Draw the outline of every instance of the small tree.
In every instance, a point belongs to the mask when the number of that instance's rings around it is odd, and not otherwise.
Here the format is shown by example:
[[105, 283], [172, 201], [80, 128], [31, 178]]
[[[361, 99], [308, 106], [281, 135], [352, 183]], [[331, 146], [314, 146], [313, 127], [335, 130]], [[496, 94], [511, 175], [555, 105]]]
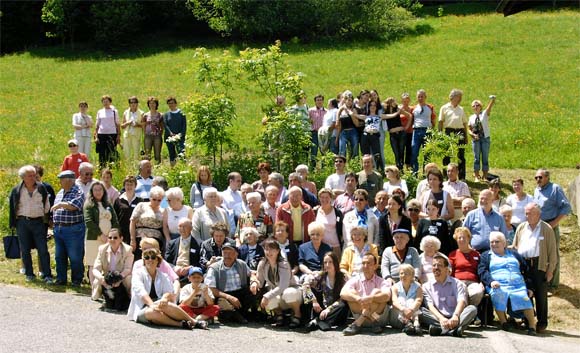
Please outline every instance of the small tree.
[[282, 52], [280, 40], [273, 45], [260, 49], [253, 49], [249, 48], [240, 52], [240, 57], [238, 61], [240, 72], [259, 89], [257, 93], [261, 93], [268, 102], [261, 107], [265, 115], [265, 128], [260, 136], [265, 151], [269, 152], [274, 160], [278, 162], [277, 169], [284, 172], [292, 169], [305, 160], [307, 155], [304, 151], [308, 149], [311, 143], [310, 138], [310, 126], [298, 114], [290, 113], [285, 106], [273, 104], [277, 96], [282, 95], [295, 102], [302, 91], [302, 83], [304, 74], [291, 70], [284, 60], [287, 54]]
[[460, 145], [459, 142], [460, 137], [455, 134], [448, 135], [442, 131], [438, 131], [434, 129], [430, 129], [427, 135], [425, 145], [422, 152], [426, 159], [431, 162], [441, 161], [443, 158], [448, 157], [454, 162], [457, 158], [457, 154], [459, 147], [464, 148], [466, 145]]
[[214, 168], [216, 167], [216, 162], [218, 151], [220, 166], [223, 161], [223, 145], [235, 146], [230, 129], [233, 125], [233, 121], [237, 118], [235, 105], [230, 95], [229, 90], [233, 85], [231, 81], [234, 73], [232, 60], [229, 52], [225, 51], [220, 58], [212, 58], [204, 47], [196, 49], [194, 67], [185, 73], [194, 73], [197, 81], [205, 84], [211, 93], [198, 95], [183, 103], [182, 107], [188, 116], [190, 128], [189, 140], [203, 144], [207, 154], [212, 156]]

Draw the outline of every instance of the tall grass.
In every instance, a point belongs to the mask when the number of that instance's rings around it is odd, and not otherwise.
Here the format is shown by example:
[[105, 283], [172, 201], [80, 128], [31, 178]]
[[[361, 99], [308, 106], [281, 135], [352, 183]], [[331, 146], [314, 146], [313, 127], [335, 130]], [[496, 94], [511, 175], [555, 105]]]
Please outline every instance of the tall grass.
[[[429, 17], [416, 22], [425, 34], [412, 36], [393, 43], [370, 42], [344, 43], [288, 44], [284, 49], [289, 53], [288, 62], [296, 69], [306, 74], [305, 87], [311, 104], [314, 95], [320, 91], [328, 97], [346, 89], [356, 92], [362, 89], [377, 89], [383, 99], [424, 88], [428, 91], [428, 100], [438, 108], [447, 101], [447, 96], [452, 87], [464, 90], [463, 106], [470, 112], [469, 104], [475, 98], [485, 100], [490, 93], [498, 96], [491, 119], [492, 133], [491, 166], [499, 168], [569, 167], [579, 160], [580, 134], [578, 88], [579, 78], [580, 40], [579, 13], [570, 9], [553, 12], [526, 12], [506, 18], [498, 14], [450, 15], [440, 18]], [[143, 101], [149, 94], [163, 98], [168, 95], [176, 95], [181, 102], [194, 91], [203, 90], [192, 77], [183, 73], [192, 60], [193, 49], [183, 47], [161, 52], [148, 50], [155, 42], [145, 42], [143, 50], [111, 58], [102, 54], [74, 53], [59, 49], [43, 49], [0, 58], [0, 144], [4, 147], [0, 157], [0, 168], [8, 169], [7, 174], [12, 175], [15, 168], [34, 159], [55, 170], [67, 152], [66, 141], [72, 134], [70, 119], [80, 100], [88, 100], [92, 116], [100, 106], [100, 95], [111, 94], [119, 110], [125, 109], [127, 96], [136, 95]], [[257, 96], [255, 87], [248, 87], [241, 83], [234, 91], [239, 117], [235, 127], [235, 140], [251, 149], [258, 149], [258, 144], [254, 142], [259, 130], [263, 97]], [[217, 53], [225, 49], [238, 50], [242, 45], [213, 45], [209, 52]], [[392, 162], [393, 158], [387, 146], [387, 160]]]

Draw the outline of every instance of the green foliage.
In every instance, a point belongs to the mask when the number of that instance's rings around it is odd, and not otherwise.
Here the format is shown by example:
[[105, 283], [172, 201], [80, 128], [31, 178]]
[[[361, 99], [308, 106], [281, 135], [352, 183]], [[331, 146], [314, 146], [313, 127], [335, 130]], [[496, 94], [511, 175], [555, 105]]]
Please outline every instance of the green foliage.
[[229, 93], [229, 88], [232, 87], [233, 63], [228, 51], [224, 51], [221, 57], [214, 58], [208, 54], [206, 48], [199, 48], [195, 51], [193, 68], [185, 73], [194, 73], [197, 81], [206, 85], [210, 90], [211, 94], [200, 94], [182, 104], [183, 111], [187, 113], [190, 124], [189, 132], [187, 139], [203, 145], [207, 154], [213, 156], [213, 166], [216, 167], [216, 159], [219, 152], [220, 165], [223, 160], [223, 146], [237, 146], [232, 138], [231, 128], [237, 116], [234, 102]]
[[457, 162], [457, 153], [460, 146], [459, 143], [459, 136], [455, 134], [449, 135], [445, 134], [445, 132], [434, 129], [429, 129], [427, 134], [425, 146], [422, 149], [422, 153], [429, 161], [437, 163], [445, 157], [449, 157], [453, 162]]
[[241, 0], [188, 0], [188, 5], [196, 17], [201, 20], [206, 21], [213, 30], [223, 35], [238, 35], [245, 38], [261, 38], [269, 40], [276, 38], [294, 38], [311, 39], [319, 36], [334, 37], [354, 37], [393, 38], [408, 27], [405, 22], [413, 17], [406, 7], [411, 11], [416, 11], [421, 7], [417, 0], [335, 0], [269, 1]]
[[46, 0], [42, 8], [42, 13], [41, 18], [43, 22], [54, 26], [54, 31], [46, 31], [46, 37], [56, 37], [62, 39], [63, 43], [68, 39], [74, 42], [74, 31], [78, 28], [80, 19], [79, 20], [80, 14], [79, 1], [73, 0]]
[[142, 5], [136, 1], [111, 0], [104, 2], [96, 2], [91, 7], [91, 11], [93, 16], [94, 38], [97, 44], [105, 47], [109, 47], [114, 43], [120, 42], [125, 43], [129, 42], [133, 35], [139, 31], [142, 18], [141, 12], [142, 10]]

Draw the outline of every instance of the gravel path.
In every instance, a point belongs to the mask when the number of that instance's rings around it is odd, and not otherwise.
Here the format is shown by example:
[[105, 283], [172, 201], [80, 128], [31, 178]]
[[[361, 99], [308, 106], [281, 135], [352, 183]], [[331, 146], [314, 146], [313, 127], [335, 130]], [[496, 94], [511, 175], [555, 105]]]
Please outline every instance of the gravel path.
[[345, 337], [339, 332], [320, 332], [304, 333], [273, 330], [261, 325], [252, 325], [248, 327], [232, 326], [218, 326], [208, 331], [147, 327], [129, 321], [125, 315], [108, 313], [99, 310], [101, 303], [92, 302], [87, 296], [77, 294], [18, 287], [0, 284], [0, 352], [59, 352], [138, 352], [142, 353], [169, 352], [274, 352], [385, 352], [389, 351], [422, 353], [431, 352], [469, 352], [473, 353], [496, 352], [577, 352], [580, 336], [555, 332], [536, 337], [531, 337], [517, 333], [508, 333], [491, 328], [484, 330], [477, 329], [468, 331], [463, 339], [448, 337], [409, 337], [395, 330], [386, 330], [381, 336], [367, 333], [352, 337]]

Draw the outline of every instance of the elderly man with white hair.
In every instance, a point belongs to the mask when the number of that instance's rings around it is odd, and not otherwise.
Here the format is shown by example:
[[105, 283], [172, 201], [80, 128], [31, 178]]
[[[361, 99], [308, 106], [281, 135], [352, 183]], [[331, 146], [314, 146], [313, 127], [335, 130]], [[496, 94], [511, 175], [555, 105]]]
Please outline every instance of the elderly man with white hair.
[[480, 193], [480, 207], [471, 211], [468, 213], [464, 222], [464, 227], [468, 228], [472, 235], [471, 245], [476, 250], [480, 252], [480, 253], [489, 249], [489, 236], [491, 231], [499, 231], [506, 235], [508, 231], [503, 218], [500, 214], [494, 211], [492, 207], [493, 199], [493, 193], [488, 188]]
[[265, 196], [266, 200], [261, 204], [266, 214], [268, 214], [274, 223], [276, 220], [276, 212], [280, 204], [277, 201], [278, 192], [279, 192], [278, 188], [270, 184], [265, 191]]
[[184, 285], [189, 283], [188, 278], [189, 270], [193, 267], [200, 267], [200, 256], [201, 246], [191, 234], [192, 228], [192, 221], [187, 217], [183, 217], [178, 220], [178, 225], [179, 237], [172, 240], [168, 243], [165, 255], [165, 260], [169, 263]]
[[296, 185], [290, 188], [288, 201], [282, 204], [278, 209], [276, 215], [276, 220], [285, 222], [289, 227], [289, 238], [290, 242], [299, 245], [310, 240], [308, 234], [308, 225], [315, 220], [315, 215], [311, 207], [302, 200], [302, 189]]
[[269, 184], [278, 188], [278, 193], [276, 201], [280, 204], [284, 202], [281, 202], [288, 193], [288, 191], [284, 185], [284, 176], [281, 174], [277, 172], [272, 172], [268, 177], [268, 182]]
[[553, 230], [548, 223], [540, 219], [541, 210], [539, 205], [532, 202], [525, 206], [525, 213], [527, 221], [519, 225], [516, 231], [513, 243], [513, 248], [523, 257], [529, 268], [535, 299], [537, 316], [538, 321], [537, 326], [537, 332], [540, 333], [548, 327], [548, 299], [547, 294], [548, 290], [547, 285], [552, 280], [558, 261], [558, 252], [556, 240]]
[[150, 196], [149, 194], [152, 187], [153, 186], [152, 165], [150, 160], [141, 160], [139, 164], [139, 173], [136, 177], [137, 184], [135, 192], [137, 196], [142, 198], [143, 200], [148, 201]]
[[273, 235], [273, 222], [269, 215], [265, 213], [264, 209], [261, 206], [261, 194], [258, 192], [251, 192], [246, 195], [249, 210], [240, 216], [238, 220], [237, 229], [235, 234], [236, 246], [239, 247], [244, 241], [241, 230], [246, 227], [251, 227], [257, 229], [258, 233], [258, 242], [260, 243]]
[[99, 181], [93, 178], [94, 170], [94, 166], [88, 162], [84, 162], [79, 165], [79, 172], [78, 170], [79, 177], [75, 181], [75, 183], [83, 192], [86, 198], [89, 193], [90, 189], [94, 182]]
[[217, 205], [220, 205], [218, 192], [216, 188], [210, 187], [203, 190], [204, 205], [197, 209], [194, 213], [192, 221], [193, 227], [192, 234], [199, 243], [211, 238], [210, 229], [212, 225], [218, 222], [224, 222], [228, 227], [228, 234], [229, 232], [229, 223], [227, 211]]
[[[454, 135], [458, 136], [460, 145], [467, 145], [467, 125], [468, 121], [467, 116], [462, 106], [458, 105], [461, 103], [463, 92], [458, 89], [452, 89], [449, 95], [449, 102], [441, 107], [438, 119], [438, 127], [439, 131], [445, 130], [444, 131], [446, 135]], [[458, 170], [460, 179], [464, 180], [466, 176], [465, 157], [465, 148], [460, 146], [457, 157], [459, 161]], [[442, 160], [444, 166], [448, 165], [450, 161], [450, 157], [446, 157]]]

